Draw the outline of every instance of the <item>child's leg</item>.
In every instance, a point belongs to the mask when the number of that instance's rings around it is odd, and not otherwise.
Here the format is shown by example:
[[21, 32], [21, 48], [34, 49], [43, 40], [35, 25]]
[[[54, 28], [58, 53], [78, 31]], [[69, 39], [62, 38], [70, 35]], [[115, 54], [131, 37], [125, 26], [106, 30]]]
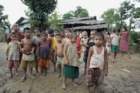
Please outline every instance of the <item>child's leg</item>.
[[43, 72], [43, 71], [42, 67], [39, 67], [39, 73], [42, 74]]
[[13, 62], [11, 61], [10, 60], [8, 64], [9, 64], [10, 77], [11, 78], [13, 78], [13, 71], [12, 70], [13, 66]]
[[27, 61], [23, 61], [22, 60], [21, 65], [23, 72], [22, 82], [23, 81], [25, 81], [27, 77], [27, 68], [28, 62]]
[[87, 62], [85, 62], [84, 71], [84, 75], [86, 75], [87, 66]]
[[66, 87], [66, 81], [67, 79], [64, 75], [63, 77], [62, 88], [65, 89]]
[[54, 72], [56, 72], [56, 55], [53, 55], [53, 62]]
[[66, 81], [67, 79], [64, 75], [64, 64], [62, 64], [62, 88], [65, 89], [66, 87]]
[[91, 93], [96, 93], [96, 87], [94, 86], [90, 87], [88, 87], [88, 92]]
[[30, 74], [32, 75], [33, 73], [34, 61], [30, 61], [28, 64]]
[[44, 75], [47, 76], [47, 68], [44, 68], [43, 71]]
[[60, 77], [61, 75], [61, 64], [56, 63], [56, 68], [59, 74], [58, 76]]
[[18, 72], [18, 61], [14, 61], [14, 69], [16, 76]]
[[38, 72], [38, 63], [37, 56], [35, 56], [35, 68], [37, 74]]
[[35, 67], [36, 73], [38, 73], [38, 62], [36, 60]]

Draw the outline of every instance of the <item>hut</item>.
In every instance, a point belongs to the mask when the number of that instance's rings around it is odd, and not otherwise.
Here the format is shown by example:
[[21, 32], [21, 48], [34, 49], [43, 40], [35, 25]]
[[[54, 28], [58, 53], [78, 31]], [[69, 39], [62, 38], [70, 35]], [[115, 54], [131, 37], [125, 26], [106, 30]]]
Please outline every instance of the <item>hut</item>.
[[86, 32], [90, 33], [90, 31], [94, 31], [94, 30], [98, 31], [102, 31], [107, 30], [108, 26], [104, 21], [97, 20], [96, 17], [83, 17], [81, 18], [76, 18], [65, 20], [63, 21], [63, 25], [65, 29], [69, 29], [73, 31], [88, 31]]
[[22, 17], [20, 17], [16, 22], [15, 24], [18, 24], [20, 28], [21, 31], [25, 30], [24, 29], [24, 28], [29, 27], [30, 29], [30, 26], [29, 19]]

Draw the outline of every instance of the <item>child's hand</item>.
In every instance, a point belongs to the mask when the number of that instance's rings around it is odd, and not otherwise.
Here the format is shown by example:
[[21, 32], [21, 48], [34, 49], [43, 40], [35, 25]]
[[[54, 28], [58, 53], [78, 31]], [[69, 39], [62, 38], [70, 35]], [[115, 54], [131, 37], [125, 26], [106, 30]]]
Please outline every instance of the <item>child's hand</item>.
[[108, 76], [108, 72], [105, 72], [105, 76]]
[[105, 76], [108, 76], [108, 73], [105, 73]]

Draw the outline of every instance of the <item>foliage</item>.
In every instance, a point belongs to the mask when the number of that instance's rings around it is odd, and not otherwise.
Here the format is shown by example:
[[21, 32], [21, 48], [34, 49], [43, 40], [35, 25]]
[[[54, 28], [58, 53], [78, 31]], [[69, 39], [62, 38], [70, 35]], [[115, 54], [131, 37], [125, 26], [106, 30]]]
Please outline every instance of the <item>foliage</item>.
[[69, 11], [69, 12], [64, 14], [63, 17], [63, 19], [70, 19], [74, 17], [75, 15], [74, 16], [74, 11]]
[[114, 24], [116, 28], [117, 27], [120, 26], [120, 18], [119, 14], [117, 10], [112, 8], [113, 9], [110, 9], [104, 12], [101, 17], [103, 18], [105, 22], [109, 24], [110, 30], [113, 26]]
[[135, 9], [134, 14], [134, 18], [140, 18], [140, 7], [139, 7]]
[[88, 17], [89, 16], [88, 11], [80, 6], [79, 5], [74, 13], [76, 18], [77, 17]]
[[120, 15], [122, 20], [125, 20], [131, 17], [133, 17], [134, 12], [135, 8], [135, 5], [133, 4], [129, 1], [125, 1], [121, 3], [121, 7], [119, 9]]
[[5, 30], [10, 28], [10, 24], [8, 20], [8, 15], [5, 15], [3, 14], [4, 8], [1, 4], [0, 6], [0, 28], [4, 30], [1, 31], [5, 31]]
[[78, 6], [75, 11], [69, 11], [69, 12], [64, 14], [63, 17], [64, 21], [66, 19], [70, 19], [74, 17], [78, 18], [81, 17], [88, 17], [89, 15], [88, 11], [80, 6]]
[[48, 18], [48, 23], [50, 27], [51, 29], [52, 27], [55, 31], [59, 31], [62, 30], [63, 27], [61, 23], [62, 23], [62, 20], [60, 15], [55, 11], [55, 12], [51, 14]]
[[124, 1], [123, 3], [122, 1], [120, 8], [116, 9], [110, 9], [106, 11], [102, 14], [102, 18], [109, 24], [110, 28], [112, 28], [112, 25], [118, 28], [118, 27], [120, 28], [124, 26], [128, 26], [127, 25], [126, 21], [129, 21], [128, 29], [129, 28], [128, 30], [131, 31], [133, 20], [135, 18], [139, 18], [140, 16], [140, 9], [138, 6], [136, 9], [135, 5], [136, 4], [134, 4], [129, 1]]
[[29, 11], [27, 12], [27, 16], [29, 16], [30, 20], [31, 23], [34, 28], [35, 26], [39, 27], [42, 32], [43, 29], [44, 31], [46, 27], [46, 23], [48, 20], [49, 13], [50, 15], [56, 7], [57, 1], [55, 0], [22, 0], [23, 3], [29, 7]]
[[131, 32], [130, 36], [131, 34], [132, 43], [138, 43], [138, 39], [140, 39], [140, 34], [137, 32]]

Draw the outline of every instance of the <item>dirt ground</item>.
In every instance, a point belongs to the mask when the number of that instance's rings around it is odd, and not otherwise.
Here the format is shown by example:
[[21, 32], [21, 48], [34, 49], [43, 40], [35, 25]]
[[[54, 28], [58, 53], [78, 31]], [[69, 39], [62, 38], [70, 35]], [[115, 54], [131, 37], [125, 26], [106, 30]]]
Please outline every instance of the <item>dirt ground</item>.
[[[5, 52], [6, 44], [2, 43], [0, 45], [0, 93], [88, 93], [84, 78], [81, 78], [81, 85], [77, 86], [74, 86], [69, 79], [68, 84], [66, 91], [61, 88], [62, 84], [62, 82], [61, 78], [58, 78], [57, 74], [53, 72], [49, 72], [47, 77], [43, 76], [35, 76], [37, 77], [29, 76], [29, 77], [26, 82], [21, 82], [21, 76], [15, 76], [14, 79], [9, 80], [8, 77], [9, 73], [7, 68], [6, 65], [7, 64], [5, 60]], [[119, 55], [117, 61], [117, 63], [113, 64], [112, 65], [111, 60], [110, 58], [109, 65], [109, 74], [105, 79], [104, 84], [102, 85], [99, 93], [140, 93], [140, 54], [131, 54], [131, 58], [126, 55]], [[80, 71], [83, 72], [83, 70]]]

